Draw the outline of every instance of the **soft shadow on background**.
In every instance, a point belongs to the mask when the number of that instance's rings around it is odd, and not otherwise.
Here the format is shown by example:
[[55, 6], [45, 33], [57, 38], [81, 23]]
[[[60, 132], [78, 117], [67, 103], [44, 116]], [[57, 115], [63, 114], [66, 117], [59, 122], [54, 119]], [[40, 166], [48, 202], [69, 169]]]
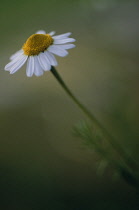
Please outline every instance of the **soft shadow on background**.
[[1, 196], [0, 209], [9, 210], [13, 210], [18, 209], [22, 210], [35, 209], [59, 210], [110, 209], [133, 210], [139, 209], [139, 204], [138, 195], [135, 190], [121, 179], [113, 180], [113, 169], [109, 167], [101, 178], [96, 174], [96, 163], [99, 158], [95, 153], [84, 147], [81, 141], [72, 135], [72, 126], [85, 117], [66, 95], [50, 72], [46, 72], [43, 76], [38, 77], [27, 78], [25, 72], [25, 66], [15, 74], [11, 75], [4, 71], [4, 67], [9, 61], [9, 56], [21, 48], [23, 44], [30, 35], [41, 29], [45, 30], [48, 32], [55, 30], [58, 35], [67, 32], [72, 32], [72, 36], [76, 39], [76, 48], [69, 51], [69, 55], [65, 58], [57, 58], [59, 64], [57, 68], [59, 72], [75, 94], [115, 136], [132, 155], [135, 159], [139, 161], [139, 157], [138, 153], [139, 149], [139, 113], [138, 109], [139, 105], [139, 98], [138, 94], [139, 86], [139, 73], [138, 69], [139, 41], [139, 4], [135, 1], [74, 0], [64, 1], [31, 0], [9, 1], [1, 1], [0, 12], [0, 26], [1, 30], [0, 49], [0, 120], [0, 186]]

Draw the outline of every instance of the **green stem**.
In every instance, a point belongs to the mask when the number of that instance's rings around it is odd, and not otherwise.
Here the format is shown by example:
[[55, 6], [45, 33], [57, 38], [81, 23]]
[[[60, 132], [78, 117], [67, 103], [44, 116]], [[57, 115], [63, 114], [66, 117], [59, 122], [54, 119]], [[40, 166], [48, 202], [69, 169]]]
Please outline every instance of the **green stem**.
[[[121, 157], [129, 169], [129, 164], [128, 155], [125, 151], [117, 142], [108, 132], [95, 117], [85, 106], [80, 103], [78, 99], [74, 96], [61, 77], [53, 66], [52, 65], [51, 71], [55, 77], [64, 89], [66, 92], [76, 104], [88, 117], [93, 123], [96, 128], [100, 130], [100, 131], [103, 135], [109, 142], [111, 145], [117, 152]], [[135, 165], [134, 158], [133, 160], [131, 156], [130, 158], [130, 162], [132, 166], [136, 166]]]
[[138, 178], [136, 176], [129, 167], [124, 164], [119, 161], [118, 161], [112, 157], [112, 155], [107, 151], [106, 151], [102, 148], [101, 148], [99, 144], [95, 143], [95, 147], [98, 153], [100, 153], [101, 156], [109, 162], [111, 166], [117, 170], [127, 183], [133, 186], [138, 190], [139, 189], [139, 185]]

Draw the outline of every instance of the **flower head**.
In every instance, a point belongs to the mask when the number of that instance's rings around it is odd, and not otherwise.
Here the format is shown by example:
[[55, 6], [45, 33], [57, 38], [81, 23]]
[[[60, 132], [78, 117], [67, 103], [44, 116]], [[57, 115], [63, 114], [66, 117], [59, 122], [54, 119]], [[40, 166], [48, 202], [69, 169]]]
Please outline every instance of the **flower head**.
[[42, 75], [44, 71], [48, 71], [51, 70], [51, 66], [56, 66], [57, 64], [56, 58], [55, 58], [53, 54], [63, 57], [67, 55], [68, 54], [67, 49], [70, 49], [75, 47], [75, 45], [70, 43], [75, 41], [75, 39], [68, 37], [72, 34], [70, 33], [66, 33], [61, 35], [53, 36], [56, 33], [54, 32], [47, 34], [43, 30], [39, 31], [35, 34], [31, 35], [24, 44], [21, 50], [20, 50], [11, 56], [10, 59], [11, 61], [5, 66], [5, 70], [10, 72], [10, 74], [12, 74], [19, 70], [24, 64], [27, 61], [26, 73], [28, 77], [31, 77], [34, 73], [37, 77]]

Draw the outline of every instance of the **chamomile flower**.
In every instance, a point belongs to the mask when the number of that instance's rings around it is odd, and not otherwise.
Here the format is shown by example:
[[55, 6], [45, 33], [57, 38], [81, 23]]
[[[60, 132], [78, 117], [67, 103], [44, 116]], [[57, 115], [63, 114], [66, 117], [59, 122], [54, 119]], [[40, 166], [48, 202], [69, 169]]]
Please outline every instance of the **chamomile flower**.
[[68, 37], [72, 34], [71, 33], [67, 33], [60, 35], [58, 35], [54, 36], [55, 32], [51, 32], [47, 35], [45, 31], [41, 30], [42, 31], [37, 31], [36, 34], [31, 35], [27, 40], [21, 49], [10, 57], [10, 62], [5, 66], [5, 70], [10, 72], [10, 74], [14, 74], [16, 72], [27, 62], [26, 73], [27, 76], [30, 77], [34, 74], [37, 76], [41, 76], [44, 72], [44, 71], [48, 71], [51, 70], [51, 66], [57, 66], [57, 61], [54, 55], [53, 54], [63, 57], [67, 55], [68, 54], [67, 50], [75, 47], [75, 44], [70, 44], [76, 40]]

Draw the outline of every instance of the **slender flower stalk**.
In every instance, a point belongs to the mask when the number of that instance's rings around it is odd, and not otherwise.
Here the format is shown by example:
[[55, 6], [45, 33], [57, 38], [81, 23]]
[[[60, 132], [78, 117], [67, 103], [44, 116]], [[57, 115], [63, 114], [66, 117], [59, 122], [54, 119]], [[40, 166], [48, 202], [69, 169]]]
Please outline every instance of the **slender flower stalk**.
[[131, 173], [132, 173], [132, 171], [129, 165], [129, 160], [130, 158], [130, 163], [132, 166], [136, 166], [134, 159], [133, 160], [131, 156], [129, 159], [129, 155], [126, 152], [122, 147], [122, 146], [118, 144], [118, 143], [114, 138], [96, 118], [79, 100], [74, 96], [63, 80], [59, 74], [56, 70], [55, 67], [52, 66], [51, 69], [52, 74], [53, 74], [63, 88], [70, 97], [76, 104], [86, 115], [92, 122], [94, 126], [98, 129], [105, 139], [110, 143], [114, 150], [116, 150], [117, 154], [119, 154], [123, 163], [124, 167]]

